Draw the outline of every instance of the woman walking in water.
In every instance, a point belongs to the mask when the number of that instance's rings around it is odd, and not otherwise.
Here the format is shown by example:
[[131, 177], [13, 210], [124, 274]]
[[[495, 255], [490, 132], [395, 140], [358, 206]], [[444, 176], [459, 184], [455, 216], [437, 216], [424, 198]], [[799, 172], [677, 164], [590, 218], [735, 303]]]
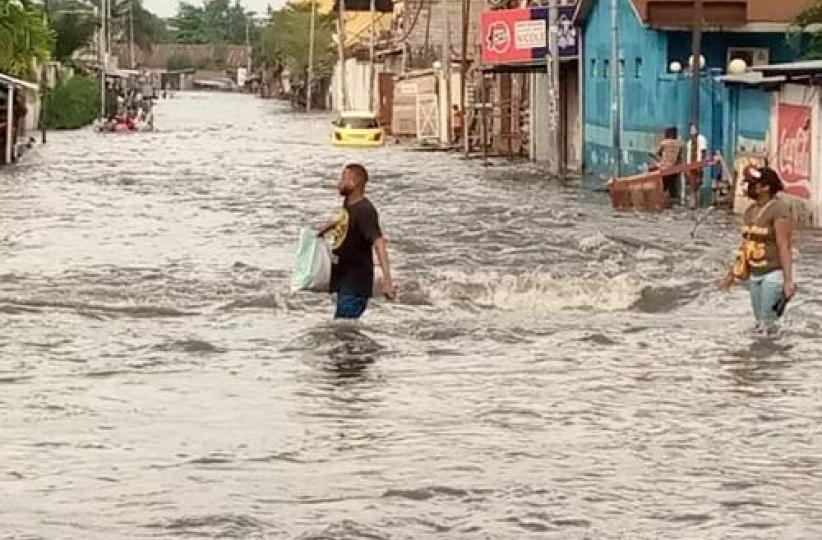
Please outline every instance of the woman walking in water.
[[742, 242], [735, 263], [726, 276], [719, 280], [718, 284], [722, 290], [728, 290], [736, 280], [749, 280], [751, 301], [758, 330], [769, 333], [774, 330], [775, 323], [782, 314], [786, 303], [796, 294], [796, 286], [794, 282], [791, 239], [792, 227], [790, 208], [787, 202], [776, 195], [785, 188], [775, 170], [768, 167], [750, 169], [746, 175], [747, 185], [747, 194], [754, 202], [743, 215]]

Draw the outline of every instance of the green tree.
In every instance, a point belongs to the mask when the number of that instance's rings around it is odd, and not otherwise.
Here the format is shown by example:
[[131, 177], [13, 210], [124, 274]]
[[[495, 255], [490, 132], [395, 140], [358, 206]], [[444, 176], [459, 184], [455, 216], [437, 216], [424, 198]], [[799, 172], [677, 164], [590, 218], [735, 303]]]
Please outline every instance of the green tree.
[[[310, 2], [289, 2], [280, 10], [271, 12], [271, 23], [262, 31], [261, 42], [261, 55], [270, 67], [287, 67], [294, 77], [301, 78], [307, 73], [309, 57], [311, 6]], [[319, 77], [330, 74], [333, 68], [335, 58], [332, 47], [332, 39], [334, 24], [333, 16], [323, 15], [318, 12], [315, 19], [314, 52], [314, 74]]]
[[48, 102], [46, 114], [48, 129], [76, 129], [91, 123], [97, 115], [100, 107], [100, 90], [99, 83], [96, 79], [81, 77], [74, 77], [64, 81], [59, 81]]
[[53, 56], [58, 60], [65, 62], [70, 60], [74, 52], [90, 43], [94, 34], [95, 30], [98, 25], [94, 18], [80, 13], [65, 13], [59, 14], [52, 18], [51, 25], [55, 36], [53, 48]]
[[198, 67], [196, 62], [195, 62], [187, 55], [179, 53], [176, 53], [168, 58], [166, 69], [170, 71], [177, 71], [196, 68]]
[[133, 18], [133, 24], [134, 40], [137, 45], [144, 48], [150, 47], [151, 45], [163, 42], [168, 39], [168, 31], [165, 21], [143, 7], [142, 0], [120, 0], [114, 4], [112, 8], [113, 24], [116, 34], [121, 41], [129, 40], [130, 24], [130, 17]]
[[253, 23], [253, 13], [247, 13], [239, 0], [232, 4], [227, 0], [204, 0], [202, 5], [197, 5], [187, 2], [181, 2], [178, 8], [178, 13], [170, 22], [173, 29], [172, 34], [175, 41], [182, 43], [245, 44], [247, 27], [252, 43], [256, 41], [257, 31]]
[[788, 31], [788, 39], [793, 48], [804, 58], [809, 59], [818, 59], [822, 58], [822, 0], [818, 0], [797, 15]]
[[[68, 61], [77, 50], [91, 43], [95, 31], [100, 25], [99, 9], [101, 5], [100, 0], [51, 0], [48, 5], [51, 23], [55, 31], [54, 56], [63, 61]], [[112, 2], [110, 25], [111, 34], [115, 41], [127, 41], [130, 37], [130, 17], [133, 17], [134, 40], [138, 46], [147, 47], [165, 40], [167, 33], [165, 22], [142, 6], [142, 0], [121, 0]]]
[[13, 76], [30, 79], [34, 78], [35, 61], [44, 61], [49, 58], [51, 39], [51, 34], [46, 22], [42, 9], [34, 4], [31, 0], [0, 0], [0, 70]]

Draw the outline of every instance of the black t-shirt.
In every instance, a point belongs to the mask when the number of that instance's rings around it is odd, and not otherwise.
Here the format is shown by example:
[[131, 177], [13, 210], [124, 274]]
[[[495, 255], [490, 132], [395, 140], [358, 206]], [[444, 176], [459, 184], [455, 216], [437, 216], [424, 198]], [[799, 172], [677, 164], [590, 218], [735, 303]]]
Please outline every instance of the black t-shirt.
[[332, 263], [331, 282], [331, 292], [344, 292], [370, 297], [372, 294], [374, 277], [373, 244], [382, 237], [377, 210], [366, 197], [351, 205], [346, 202], [341, 210], [334, 232], [335, 240]]

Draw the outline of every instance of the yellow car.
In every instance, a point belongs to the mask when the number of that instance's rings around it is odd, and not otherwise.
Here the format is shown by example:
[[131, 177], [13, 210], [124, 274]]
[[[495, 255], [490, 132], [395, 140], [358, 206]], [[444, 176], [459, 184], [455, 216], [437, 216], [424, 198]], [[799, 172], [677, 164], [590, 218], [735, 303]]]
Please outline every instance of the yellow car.
[[332, 122], [332, 145], [337, 146], [376, 147], [384, 145], [384, 131], [376, 117], [372, 112], [342, 112], [336, 121]]

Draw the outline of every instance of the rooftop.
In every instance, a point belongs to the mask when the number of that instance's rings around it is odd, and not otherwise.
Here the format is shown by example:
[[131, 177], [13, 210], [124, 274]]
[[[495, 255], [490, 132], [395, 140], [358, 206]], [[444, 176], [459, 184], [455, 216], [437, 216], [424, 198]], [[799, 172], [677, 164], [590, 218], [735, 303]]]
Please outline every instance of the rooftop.
[[[703, 0], [704, 21], [707, 27], [731, 29], [736, 28], [754, 31], [780, 31], [785, 29], [801, 11], [814, 4], [816, 0]], [[693, 17], [694, 0], [630, 0], [639, 19], [648, 26], [660, 28], [681, 28], [688, 27]], [[577, 18], [585, 18], [594, 0], [580, 0], [577, 14]]]

